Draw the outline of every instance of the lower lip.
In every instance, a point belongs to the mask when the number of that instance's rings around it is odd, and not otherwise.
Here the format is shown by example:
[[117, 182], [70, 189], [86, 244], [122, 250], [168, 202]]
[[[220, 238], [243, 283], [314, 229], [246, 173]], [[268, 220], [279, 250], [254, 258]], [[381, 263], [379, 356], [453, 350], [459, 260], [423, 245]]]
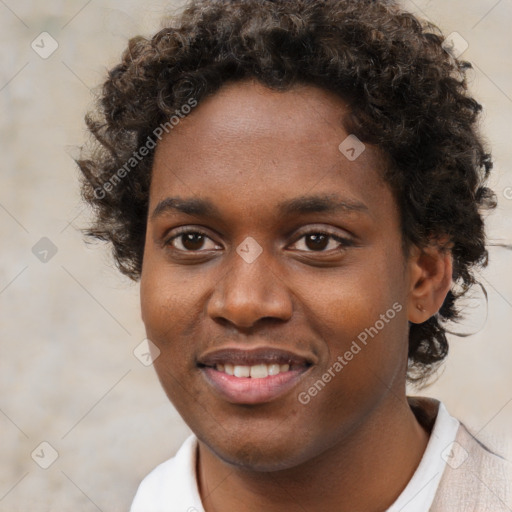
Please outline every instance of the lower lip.
[[263, 378], [237, 377], [221, 372], [209, 367], [201, 368], [201, 369], [207, 380], [222, 397], [229, 402], [239, 404], [255, 404], [269, 402], [276, 399], [290, 390], [297, 384], [308, 368], [297, 370], [292, 370]]

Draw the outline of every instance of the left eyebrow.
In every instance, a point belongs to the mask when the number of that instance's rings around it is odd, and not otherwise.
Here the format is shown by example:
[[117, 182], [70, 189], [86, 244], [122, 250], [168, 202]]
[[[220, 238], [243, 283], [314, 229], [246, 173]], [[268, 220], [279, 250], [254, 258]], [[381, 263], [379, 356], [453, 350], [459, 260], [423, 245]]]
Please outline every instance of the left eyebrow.
[[278, 206], [279, 215], [286, 216], [314, 213], [335, 213], [340, 211], [355, 212], [361, 212], [369, 214], [369, 209], [367, 205], [359, 201], [343, 198], [334, 194], [321, 194], [317, 195], [302, 196], [282, 202]]

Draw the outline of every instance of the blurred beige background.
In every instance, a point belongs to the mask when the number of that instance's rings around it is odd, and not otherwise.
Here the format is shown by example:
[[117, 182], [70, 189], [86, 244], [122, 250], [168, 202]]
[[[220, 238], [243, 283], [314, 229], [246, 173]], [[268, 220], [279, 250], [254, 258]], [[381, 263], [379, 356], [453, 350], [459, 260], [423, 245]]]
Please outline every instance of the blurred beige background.
[[[153, 467], [173, 454], [189, 432], [164, 395], [151, 366], [145, 367], [132, 352], [145, 337], [138, 307], [138, 287], [116, 273], [106, 248], [86, 246], [78, 229], [86, 225], [87, 214], [80, 202], [73, 156], [86, 137], [83, 116], [93, 103], [92, 89], [103, 81], [107, 69], [116, 63], [129, 37], [138, 33], [149, 35], [161, 27], [161, 18], [177, 5], [166, 1], [0, 0], [0, 135], [2, 155], [0, 162], [0, 227], [2, 251], [0, 281], [0, 511], [126, 511], [140, 481]], [[472, 304], [474, 320], [457, 328], [461, 331], [480, 331], [469, 338], [452, 337], [450, 355], [438, 383], [418, 393], [443, 399], [450, 412], [484, 435], [507, 434], [512, 423], [512, 251], [490, 247], [490, 265], [481, 276], [490, 297], [487, 320], [485, 304], [476, 297]], [[512, 39], [510, 35], [512, 8], [511, 0], [408, 0], [404, 6], [429, 18], [447, 33], [456, 31], [470, 45], [463, 56], [474, 64], [470, 87], [486, 110], [482, 126], [496, 159], [492, 184], [500, 200], [498, 211], [489, 219], [490, 242], [512, 242]]]

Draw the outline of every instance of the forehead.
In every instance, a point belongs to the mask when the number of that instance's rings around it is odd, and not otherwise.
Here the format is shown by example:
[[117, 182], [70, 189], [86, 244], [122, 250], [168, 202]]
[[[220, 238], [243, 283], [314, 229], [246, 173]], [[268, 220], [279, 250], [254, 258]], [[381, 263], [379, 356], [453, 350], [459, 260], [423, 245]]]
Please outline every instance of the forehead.
[[369, 204], [371, 214], [380, 215], [379, 206], [391, 208], [389, 189], [382, 179], [385, 157], [377, 148], [361, 143], [344, 129], [343, 120], [350, 109], [342, 99], [332, 93], [313, 86], [304, 85], [285, 92], [273, 91], [251, 80], [227, 85], [214, 95], [203, 101], [160, 142], [155, 153], [150, 199], [150, 210], [169, 196], [190, 197], [210, 197], [228, 208], [235, 205], [253, 213], [264, 212], [294, 198], [316, 195], [335, 195], [349, 202]]

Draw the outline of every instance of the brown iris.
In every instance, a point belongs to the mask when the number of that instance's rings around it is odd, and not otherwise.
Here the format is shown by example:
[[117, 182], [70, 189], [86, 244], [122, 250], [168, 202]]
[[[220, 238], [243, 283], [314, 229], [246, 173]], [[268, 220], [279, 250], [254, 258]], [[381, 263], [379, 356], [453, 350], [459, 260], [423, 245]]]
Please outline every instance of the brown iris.
[[328, 235], [317, 233], [319, 234], [310, 234], [306, 236], [306, 245], [309, 249], [314, 250], [320, 250], [325, 249], [328, 241], [329, 237]]
[[181, 235], [182, 239], [183, 246], [188, 250], [192, 251], [200, 249], [204, 243], [205, 236], [199, 233], [186, 233]]

